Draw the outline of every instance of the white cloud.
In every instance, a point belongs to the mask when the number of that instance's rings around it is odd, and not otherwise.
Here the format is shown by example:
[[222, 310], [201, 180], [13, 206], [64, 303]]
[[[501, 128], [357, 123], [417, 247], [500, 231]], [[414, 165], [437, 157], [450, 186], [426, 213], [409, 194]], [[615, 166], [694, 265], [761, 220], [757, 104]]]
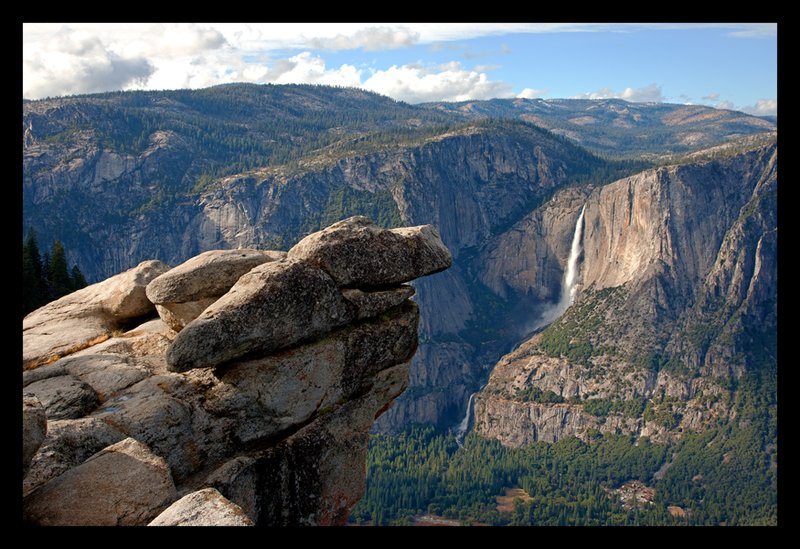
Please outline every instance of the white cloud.
[[281, 65], [277, 73], [275, 68], [266, 72], [264, 80], [271, 83], [280, 84], [296, 83], [333, 85], [355, 87], [360, 86], [360, 72], [353, 65], [343, 64], [337, 69], [327, 69], [323, 59], [313, 55], [309, 52], [303, 52], [275, 65]]
[[[466, 70], [457, 60], [432, 67], [422, 63], [397, 66], [370, 72], [348, 64], [328, 68], [323, 58], [307, 50], [292, 56], [274, 59], [264, 51], [248, 53], [240, 45], [263, 41], [263, 26], [237, 26], [234, 33], [227, 26], [173, 25], [149, 24], [97, 26], [76, 25], [64, 26], [37, 24], [26, 28], [23, 50], [23, 97], [30, 98], [123, 89], [168, 89], [205, 87], [221, 83], [241, 81], [282, 84], [302, 83], [360, 87], [412, 103], [443, 100], [452, 101], [514, 96], [511, 87], [506, 82], [489, 80], [486, 70]], [[346, 28], [326, 41], [316, 41], [332, 48], [373, 48], [400, 47], [416, 40], [416, 32], [389, 27], [372, 27], [365, 29]]]
[[461, 101], [502, 97], [514, 97], [511, 88], [506, 82], [489, 80], [485, 73], [464, 70], [457, 61], [440, 67], [437, 72], [407, 65], [401, 66], [393, 66], [386, 70], [376, 71], [363, 83], [363, 88], [411, 103], [417, 103], [431, 101]]
[[775, 116], [777, 115], [777, 100], [773, 99], [758, 99], [754, 105], [750, 106], [746, 106], [741, 109], [744, 112], [758, 116], [764, 116], [768, 115]]
[[[667, 24], [439, 23], [367, 24], [363, 23], [211, 24], [87, 24], [25, 23], [23, 27], [23, 97], [29, 98], [122, 89], [156, 89], [195, 88], [236, 81], [259, 82], [301, 82], [365, 87], [409, 102], [514, 97], [509, 83], [490, 79], [487, 75], [495, 68], [489, 64], [468, 69], [456, 62], [446, 63], [436, 69], [424, 64], [397, 63], [389, 68], [370, 71], [362, 66], [343, 64], [337, 67], [327, 67], [324, 59], [311, 52], [316, 48], [336, 50], [357, 49], [373, 51], [427, 44], [433, 49], [458, 51], [473, 56], [460, 41], [480, 37], [516, 33], [589, 32], [630, 32], [713, 27], [736, 37], [770, 36], [776, 33], [774, 24]], [[633, 101], [664, 101], [661, 87], [652, 84], [643, 88], [627, 88], [621, 91], [602, 89], [579, 97], [617, 97]], [[547, 92], [526, 88], [519, 97], [540, 96]], [[766, 104], [749, 107], [753, 111], [775, 109]], [[508, 46], [501, 44], [501, 53], [510, 53]]]
[[716, 102], [717, 103], [713, 106], [718, 109], [729, 110], [738, 110], [736, 106], [734, 103], [728, 100], [723, 100]]
[[519, 98], [532, 99], [539, 98], [547, 94], [549, 90], [540, 90], [529, 88], [525, 88], [515, 97]]
[[309, 40], [309, 46], [319, 49], [341, 50], [362, 48], [367, 51], [373, 51], [413, 46], [419, 40], [419, 33], [404, 27], [395, 27], [381, 26], [360, 29], [349, 35], [339, 33], [331, 38], [324, 37], [320, 38], [313, 38]]
[[95, 36], [87, 32], [64, 27], [42, 42], [33, 44], [23, 45], [23, 97], [34, 98], [124, 89], [144, 83], [156, 69], [147, 58], [139, 56], [123, 57], [110, 50]]
[[259, 81], [280, 84], [297, 83], [320, 84], [359, 87], [411, 103], [431, 101], [461, 101], [473, 99], [487, 99], [495, 97], [513, 97], [511, 87], [503, 81], [491, 81], [484, 72], [466, 70], [456, 61], [428, 68], [421, 63], [390, 67], [385, 70], [372, 71], [365, 80], [361, 80], [364, 71], [346, 63], [336, 68], [327, 68], [323, 59], [307, 51], [287, 59], [277, 61], [260, 75]]
[[[336, 50], [359, 48], [370, 50], [392, 49], [420, 44], [431, 44], [433, 48], [451, 47], [448, 42], [515, 33], [612, 32], [638, 32], [648, 30], [674, 30], [712, 28], [729, 31], [729, 35], [737, 37], [776, 36], [776, 24], [716, 23], [629, 24], [601, 23], [365, 23], [224, 23], [202, 24], [114, 23], [71, 23], [69, 28], [90, 33], [122, 58], [149, 56], [172, 59], [226, 48], [244, 55], [291, 49], [302, 50], [319, 48]], [[45, 23], [23, 24], [23, 45], [44, 42], [63, 26], [59, 24]], [[501, 52], [507, 54], [511, 51], [507, 44], [501, 44]]]
[[416, 24], [408, 24], [408, 27], [419, 32], [419, 43], [427, 43], [441, 41], [463, 40], [485, 36], [516, 33], [617, 32], [664, 31], [710, 29], [728, 31], [728, 36], [736, 38], [762, 38], [777, 36], [777, 24], [773, 23], [445, 23]]
[[[219, 30], [195, 24], [142, 24], [124, 25], [116, 24], [120, 33], [119, 38], [105, 33], [97, 33], [104, 38], [109, 47], [126, 56], [154, 56], [162, 58], [176, 58], [197, 55], [229, 46], [228, 42]], [[128, 38], [127, 33], [133, 34]]]
[[505, 43], [501, 44], [499, 49], [480, 49], [477, 51], [473, 51], [466, 45], [459, 48], [463, 50], [460, 57], [466, 60], [471, 60], [488, 57], [492, 57], [500, 55], [504, 56], [513, 54], [513, 50]]
[[[457, 71], [461, 70], [461, 66], [460, 62], [456, 61], [451, 61], [446, 63], [442, 63], [438, 65], [438, 71]], [[420, 70], [424, 72], [424, 66], [420, 63], [413, 68], [420, 68]]]
[[618, 98], [633, 102], [663, 102], [665, 99], [661, 87], [654, 82], [644, 87], [638, 88], [627, 87], [621, 92], [617, 92], [608, 88], [603, 88], [594, 92], [589, 92], [573, 96], [573, 98], [586, 99], [601, 99]]
[[23, 96], [27, 98], [128, 89], [157, 89], [206, 86], [233, 80], [243, 67], [235, 67], [239, 56], [230, 46], [220, 32], [212, 28], [195, 25], [132, 24], [76, 25], [29, 24], [23, 26]]
[[140, 86], [131, 86], [138, 89], [164, 89], [197, 88], [206, 87], [218, 84], [245, 80], [242, 73], [222, 64], [210, 63], [205, 60], [201, 61], [191, 58], [180, 58], [178, 59], [160, 59], [156, 61], [156, 69], [146, 82]]
[[629, 87], [624, 90], [621, 97], [626, 100], [634, 102], [663, 102], [664, 98], [661, 87], [654, 83], [642, 88], [633, 88]]
[[757, 116], [777, 116], [777, 99], [758, 99], [754, 105], [737, 105], [732, 101], [725, 99], [720, 99], [720, 94], [716, 93], [712, 93], [703, 97], [710, 105], [718, 109], [738, 111]]
[[738, 38], [760, 38], [773, 37], [777, 36], [777, 23], [755, 23], [744, 26], [738, 30], [729, 33], [728, 36]]
[[[234, 49], [244, 52], [269, 51], [290, 49], [342, 49], [363, 48], [369, 50], [390, 49], [418, 44], [430, 44], [435, 48], [442, 48], [446, 42], [515, 33], [595, 32], [636, 32], [648, 30], [679, 30], [713, 28], [729, 31], [729, 36], [744, 37], [777, 36], [777, 25], [773, 23], [681, 23], [659, 24], [571, 23], [392, 23], [385, 24], [365, 23], [219, 23], [210, 24], [101, 23], [74, 23], [69, 26], [77, 30], [84, 30], [97, 36], [105, 43], [117, 43], [117, 53], [124, 56], [133, 55], [135, 50], [174, 55], [182, 52], [219, 47], [224, 42]], [[23, 24], [23, 43], [43, 40], [62, 25], [49, 23]], [[510, 48], [503, 43], [502, 53], [510, 53]]]

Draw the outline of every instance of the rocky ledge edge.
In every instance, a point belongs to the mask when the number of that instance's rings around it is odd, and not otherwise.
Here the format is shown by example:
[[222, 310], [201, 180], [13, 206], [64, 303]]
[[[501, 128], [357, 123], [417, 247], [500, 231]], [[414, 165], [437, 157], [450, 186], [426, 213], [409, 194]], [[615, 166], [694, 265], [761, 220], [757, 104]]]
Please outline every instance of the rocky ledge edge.
[[342, 525], [364, 492], [367, 443], [372, 424], [407, 387], [410, 361], [416, 351], [419, 314], [410, 280], [449, 268], [452, 258], [432, 225], [385, 230], [363, 217], [352, 217], [304, 238], [287, 253], [255, 250], [212, 250], [171, 268], [159, 261], [147, 261], [128, 271], [64, 297], [29, 314], [23, 321], [23, 520], [33, 525]]

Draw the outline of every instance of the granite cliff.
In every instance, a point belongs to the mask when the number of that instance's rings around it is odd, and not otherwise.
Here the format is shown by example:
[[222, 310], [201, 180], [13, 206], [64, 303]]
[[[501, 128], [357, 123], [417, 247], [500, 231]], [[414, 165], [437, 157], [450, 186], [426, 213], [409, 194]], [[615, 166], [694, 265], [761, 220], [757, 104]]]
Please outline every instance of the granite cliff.
[[[538, 440], [551, 441], [573, 435], [587, 440], [599, 431], [632, 433], [658, 440], [674, 439], [686, 430], [702, 430], [721, 418], [735, 420], [736, 383], [748, 372], [775, 376], [777, 336], [777, 146], [772, 144], [722, 158], [649, 170], [604, 186], [560, 192], [503, 236], [488, 256], [504, 263], [487, 267], [482, 277], [499, 292], [509, 287], [538, 289], [544, 298], [562, 273], [552, 262], [566, 263], [567, 246], [580, 208], [586, 205], [578, 293], [575, 303], [559, 320], [531, 337], [497, 364], [487, 385], [475, 398], [475, 430], [514, 447]], [[507, 246], [526, 249], [520, 242], [527, 242], [527, 253], [509, 260], [503, 251]]]
[[342, 525], [364, 490], [367, 441], [373, 423], [407, 387], [410, 362], [417, 347], [419, 307], [409, 299], [415, 290], [405, 282], [449, 268], [452, 257], [431, 225], [384, 230], [362, 217], [352, 217], [306, 237], [286, 254], [249, 249], [209, 251], [174, 268], [149, 260], [126, 272], [62, 298], [28, 315], [23, 322], [23, 515], [27, 523], [42, 525]]

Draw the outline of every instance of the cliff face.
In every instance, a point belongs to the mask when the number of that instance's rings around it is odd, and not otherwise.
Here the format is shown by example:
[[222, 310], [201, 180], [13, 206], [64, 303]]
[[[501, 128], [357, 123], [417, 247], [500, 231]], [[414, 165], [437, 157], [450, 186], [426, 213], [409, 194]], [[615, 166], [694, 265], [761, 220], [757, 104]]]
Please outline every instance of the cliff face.
[[[478, 316], [472, 272], [480, 261], [474, 256], [462, 257], [462, 251], [477, 247], [525, 212], [533, 202], [567, 180], [570, 174], [586, 167], [568, 164], [568, 147], [532, 130], [523, 136], [522, 144], [516, 136], [470, 130], [438, 137], [420, 146], [339, 159], [334, 165], [310, 165], [302, 175], [277, 174], [250, 186], [239, 180], [201, 197], [202, 213], [189, 223], [185, 234], [201, 248], [231, 246], [246, 242], [286, 244], [303, 235], [297, 229], [330, 215], [330, 196], [349, 188], [372, 200], [384, 193], [404, 224], [430, 223], [437, 227], [454, 258], [454, 266], [439, 277], [415, 282], [421, 314], [420, 331], [425, 350], [412, 362], [412, 390], [378, 421], [378, 430], [396, 430], [411, 422], [432, 422], [443, 426], [463, 414], [468, 394], [477, 387], [485, 369], [499, 356], [495, 350], [488, 361], [480, 357], [471, 341], [462, 334]], [[216, 235], [215, 239], [194, 239], [196, 235]], [[248, 212], [250, 218], [231, 212]]]
[[[502, 359], [496, 366], [486, 388], [475, 398], [475, 428], [478, 433], [516, 446], [537, 440], [551, 441], [571, 435], [587, 438], [596, 430], [629, 432], [661, 439], [679, 437], [682, 431], [702, 429], [716, 418], [731, 416], [734, 396], [731, 383], [747, 371], [775, 368], [777, 272], [776, 251], [777, 148], [773, 144], [724, 159], [650, 170], [590, 191], [584, 200], [576, 200], [576, 193], [564, 191], [518, 224], [505, 241], [534, 239], [556, 212], [572, 209], [571, 224], [561, 224], [560, 234], [549, 235], [530, 248], [532, 266], [518, 259], [496, 271], [489, 265], [484, 275], [491, 284], [524, 286], [531, 279], [546, 287], [548, 266], [538, 248], [560, 249], [554, 257], [563, 257], [580, 208], [585, 201], [582, 261], [575, 304], [558, 320]], [[491, 257], [503, 257], [503, 240]]]
[[[190, 182], [200, 150], [176, 132], [162, 131], [152, 134], [143, 153], [116, 153], [99, 147], [89, 132], [61, 143], [43, 136], [53, 131], [43, 124], [52, 118], [39, 115], [30, 120], [24, 157], [24, 217], [35, 221], [40, 239], [61, 238], [75, 263], [92, 279], [121, 271], [152, 257], [174, 266], [206, 250], [244, 247], [287, 249], [305, 235], [348, 214], [365, 213], [387, 225], [433, 224], [454, 256], [454, 266], [438, 277], [414, 282], [421, 314], [420, 332], [424, 350], [412, 363], [413, 388], [379, 423], [380, 430], [400, 429], [408, 422], [455, 423], [464, 412], [468, 395], [477, 388], [501, 353], [520, 333], [513, 319], [486, 321], [487, 299], [498, 299], [475, 279], [485, 260], [475, 252], [526, 214], [544, 196], [576, 177], [585, 177], [603, 162], [531, 126], [509, 125], [467, 127], [418, 139], [410, 144], [382, 147], [360, 154], [323, 149], [293, 165], [263, 169], [217, 179], [202, 190], [192, 191]], [[484, 324], [497, 324], [498, 333], [480, 334]], [[66, 120], [83, 116], [73, 112]]]
[[575, 226], [576, 214], [585, 202], [591, 187], [565, 189], [528, 214], [511, 228], [488, 241], [482, 248], [479, 258], [480, 269], [478, 273], [479, 280], [500, 297], [517, 304], [509, 310], [517, 325], [518, 340], [529, 334], [541, 313], [558, 300]]
[[[420, 350], [411, 364], [411, 387], [375, 427], [390, 432], [416, 421], [451, 427], [463, 417], [469, 395], [483, 384], [501, 355], [530, 333], [540, 315], [558, 295], [578, 212], [592, 192], [586, 212], [585, 289], [622, 286], [643, 298], [634, 308], [642, 321], [656, 313], [675, 321], [692, 303], [716, 303], [713, 292], [704, 298], [696, 277], [704, 277], [725, 237], [728, 257], [718, 268], [720, 288], [728, 288], [727, 262], [735, 258], [742, 265], [735, 279], [744, 282], [758, 243], [744, 227], [740, 236], [729, 232], [740, 201], [752, 191], [727, 178], [762, 169], [755, 165], [697, 175], [718, 182], [717, 189], [682, 185], [692, 179], [690, 166], [648, 173], [612, 188], [601, 187], [621, 166], [592, 156], [571, 142], [527, 124], [472, 119], [449, 110], [541, 122], [548, 111], [552, 129], [619, 155], [652, 150], [690, 151], [697, 143], [715, 144], [745, 132], [761, 140], [774, 125], [728, 111], [670, 105], [631, 104], [620, 101], [491, 101], [452, 106], [412, 107], [364, 92], [303, 86], [232, 86], [200, 90], [111, 94], [30, 102], [23, 106], [23, 224], [34, 226], [44, 246], [57, 238], [64, 242], [69, 258], [92, 280], [99, 280], [153, 258], [174, 266], [205, 251], [248, 247], [286, 251], [304, 236], [349, 215], [368, 215], [384, 226], [434, 224], [453, 255], [453, 266], [439, 276], [414, 282], [420, 309]], [[683, 348], [677, 339], [663, 355], [681, 354], [691, 364], [716, 361], [721, 372], [731, 347], [706, 342], [707, 349]], [[173, 327], [180, 327], [182, 315], [203, 310], [215, 295], [202, 302], [157, 304]], [[625, 329], [660, 349], [663, 337], [652, 338], [638, 321]], [[697, 332], [709, 317], [699, 312], [682, 320], [685, 330]], [[760, 298], [741, 311], [742, 322], [762, 312]], [[774, 235], [760, 241], [764, 255], [774, 246]], [[102, 325], [126, 329], [132, 319]], [[706, 214], [702, 206], [719, 208], [720, 216]]]
[[[25, 397], [23, 510], [26, 522], [44, 525], [241, 524], [274, 525], [343, 524], [363, 493], [368, 436], [374, 422], [407, 387], [410, 361], [417, 347], [419, 308], [407, 298], [415, 292], [403, 282], [448, 268], [452, 258], [431, 226], [383, 231], [364, 218], [352, 218], [309, 236], [285, 256], [251, 250], [209, 252], [173, 269], [157, 262], [147, 262], [134, 269], [62, 299], [32, 313], [23, 322], [23, 345], [27, 352], [23, 383]], [[138, 309], [111, 308], [110, 303], [131, 303], [135, 295]], [[71, 321], [88, 323], [96, 333], [71, 328]], [[178, 332], [169, 327], [178, 316], [183, 326]], [[157, 311], [162, 317], [136, 324]]]

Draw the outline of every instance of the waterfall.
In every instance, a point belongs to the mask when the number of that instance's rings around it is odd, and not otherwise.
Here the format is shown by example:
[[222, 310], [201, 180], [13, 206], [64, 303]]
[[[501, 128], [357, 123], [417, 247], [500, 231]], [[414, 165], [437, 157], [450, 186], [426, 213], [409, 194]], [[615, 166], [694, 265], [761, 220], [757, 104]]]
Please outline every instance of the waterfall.
[[[578, 262], [582, 249], [582, 241], [584, 222], [585, 204], [583, 205], [575, 225], [571, 246], [560, 294], [559, 300], [543, 313], [535, 322], [530, 331], [534, 331], [551, 323], [563, 314], [573, 302], [577, 293]], [[464, 418], [455, 429], [456, 441], [459, 447], [463, 447], [463, 441], [469, 430], [473, 413], [474, 397], [482, 388], [470, 395]], [[511, 352], [520, 344], [518, 343]]]
[[563, 314], [573, 302], [576, 294], [577, 289], [576, 285], [578, 272], [578, 260], [582, 251], [582, 241], [585, 207], [584, 203], [575, 226], [567, 266], [562, 284], [559, 301], [550, 308], [543, 312], [539, 319], [535, 322], [531, 331], [541, 328], [551, 323]]
[[576, 283], [578, 267], [578, 259], [582, 249], [582, 242], [583, 224], [585, 209], [585, 203], [581, 211], [575, 227], [563, 285], [561, 296], [559, 303], [566, 302], [565, 310], [573, 303], [576, 291]]
[[463, 419], [456, 429], [456, 441], [459, 447], [463, 447], [462, 444], [470, 426], [470, 421], [472, 417], [472, 413], [474, 398], [478, 391], [476, 391], [470, 395], [465, 415]]

